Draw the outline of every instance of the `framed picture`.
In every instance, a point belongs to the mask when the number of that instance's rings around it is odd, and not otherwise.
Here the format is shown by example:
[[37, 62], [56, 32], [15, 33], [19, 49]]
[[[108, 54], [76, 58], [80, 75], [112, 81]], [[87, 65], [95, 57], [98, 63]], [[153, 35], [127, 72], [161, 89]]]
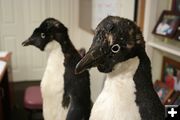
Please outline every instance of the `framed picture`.
[[180, 91], [180, 62], [179, 62], [167, 57], [164, 57], [163, 60], [162, 74], [161, 76], [162, 82], [164, 82], [168, 88], [173, 89], [176, 91]]
[[154, 83], [154, 88], [158, 95], [160, 99], [163, 104], [166, 104], [168, 100], [172, 95], [174, 91], [173, 89], [167, 87], [166, 84], [161, 81], [156, 81], [155, 85]]
[[173, 37], [175, 34], [179, 25], [180, 21], [180, 15], [179, 13], [175, 13], [171, 11], [163, 11], [154, 29], [153, 28], [153, 33], [161, 36], [165, 36], [170, 38], [174, 38]]
[[180, 92], [178, 91], [179, 92], [174, 91], [170, 98], [169, 97], [165, 104], [168, 105], [174, 105], [176, 100], [180, 97]]
[[180, 0], [172, 0], [172, 11], [176, 12], [180, 12]]

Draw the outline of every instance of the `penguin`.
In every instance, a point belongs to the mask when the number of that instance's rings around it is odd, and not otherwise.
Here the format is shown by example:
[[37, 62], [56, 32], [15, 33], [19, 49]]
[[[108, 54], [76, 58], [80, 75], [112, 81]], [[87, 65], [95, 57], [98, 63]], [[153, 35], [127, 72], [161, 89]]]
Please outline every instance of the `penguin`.
[[85, 71], [80, 74], [75, 74], [75, 67], [78, 62], [82, 57], [84, 49], [81, 50], [80, 55], [75, 48], [70, 39], [68, 33], [68, 29], [59, 21], [53, 18], [47, 18], [41, 23], [39, 27], [35, 29], [33, 33], [28, 40], [25, 41], [21, 44], [24, 46], [32, 45], [38, 48], [42, 51], [46, 51], [49, 52], [49, 56], [46, 68], [41, 83], [41, 89], [43, 101], [43, 115], [45, 120], [88, 120], [90, 115], [91, 106], [90, 79], [89, 72]]
[[142, 33], [137, 25], [132, 21], [128, 19], [116, 16], [106, 16], [98, 25], [96, 29], [92, 44], [87, 53], [78, 63], [75, 70], [77, 75], [83, 71], [92, 67], [96, 67], [99, 71], [107, 74], [107, 77], [105, 81], [104, 87], [102, 91], [95, 102], [91, 111], [90, 120], [165, 120], [165, 108], [162, 104], [160, 100], [153, 87], [151, 71], [151, 64], [145, 50], [145, 42]]

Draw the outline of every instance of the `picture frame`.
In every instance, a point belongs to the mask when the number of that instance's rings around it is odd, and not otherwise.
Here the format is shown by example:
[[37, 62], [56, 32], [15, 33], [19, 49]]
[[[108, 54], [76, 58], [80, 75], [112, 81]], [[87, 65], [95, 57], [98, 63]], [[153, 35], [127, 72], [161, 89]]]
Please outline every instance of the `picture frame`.
[[180, 91], [180, 62], [167, 57], [163, 57], [163, 62], [161, 76], [161, 81], [166, 84], [167, 87], [175, 90], [176, 91]]
[[176, 105], [177, 103], [178, 102], [175, 103], [176, 100], [177, 102], [177, 98], [178, 99], [180, 95], [180, 91], [176, 91], [178, 92], [174, 91], [170, 98], [169, 97], [165, 104], [168, 105]]
[[180, 0], [172, 0], [172, 9], [171, 7], [172, 11], [176, 12], [180, 12]]
[[169, 99], [172, 95], [174, 92], [174, 90], [170, 88], [167, 87], [165, 83], [164, 84], [161, 80], [157, 80], [154, 85], [154, 88], [162, 103], [163, 104], [167, 104]]
[[154, 34], [170, 38], [173, 38], [175, 34], [180, 23], [180, 13], [175, 13], [171, 11], [165, 11], [167, 10], [163, 11], [159, 19], [152, 32]]

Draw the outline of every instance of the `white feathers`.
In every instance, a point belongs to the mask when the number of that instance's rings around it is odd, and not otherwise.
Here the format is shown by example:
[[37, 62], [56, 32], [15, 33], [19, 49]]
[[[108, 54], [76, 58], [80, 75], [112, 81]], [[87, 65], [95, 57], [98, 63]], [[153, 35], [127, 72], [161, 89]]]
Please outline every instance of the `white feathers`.
[[[50, 42], [46, 45], [45, 50], [45, 51], [49, 52], [53, 52], [53, 50], [55, 50], [59, 49], [60, 50], [58, 54], [60, 54], [57, 56], [62, 55], [60, 56], [64, 57], [62, 53], [61, 51], [60, 53], [61, 49], [60, 44], [54, 40]], [[60, 58], [58, 59], [61, 59], [62, 62], [65, 60]], [[50, 53], [49, 57], [50, 59], [50, 55], [51, 55]]]
[[62, 107], [61, 102], [63, 97], [64, 89], [64, 77], [63, 79], [64, 69], [63, 63], [64, 61], [64, 57], [61, 51], [60, 44], [55, 41], [51, 41], [53, 42], [48, 43], [45, 49], [45, 51], [46, 51], [50, 52], [46, 68], [44, 75], [41, 82], [41, 89], [43, 101], [43, 112], [44, 120], [65, 120], [67, 115], [67, 108], [66, 110]]
[[139, 109], [135, 101], [136, 98], [135, 93], [136, 92], [135, 85], [133, 79], [134, 74], [139, 64], [139, 59], [137, 58], [133, 58], [129, 60], [118, 64], [115, 66], [114, 71], [108, 74], [106, 79], [104, 87], [101, 93], [97, 99], [92, 109], [91, 113], [90, 120], [141, 120], [141, 118], [139, 113]]

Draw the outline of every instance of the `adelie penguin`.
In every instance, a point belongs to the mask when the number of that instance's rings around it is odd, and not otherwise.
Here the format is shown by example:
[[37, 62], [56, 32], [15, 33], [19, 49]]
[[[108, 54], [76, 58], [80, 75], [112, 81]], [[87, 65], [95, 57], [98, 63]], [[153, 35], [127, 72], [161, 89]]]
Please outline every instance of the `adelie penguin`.
[[[62, 23], [57, 20], [53, 18], [49, 18], [44, 20], [38, 28], [36, 28], [30, 38], [22, 43], [23, 46], [33, 45], [43, 51], [49, 51], [49, 56], [45, 72], [41, 82], [41, 89], [43, 101], [43, 115], [45, 120], [88, 120], [90, 115], [91, 108], [90, 89], [90, 83], [89, 72], [85, 71], [78, 75], [74, 75], [75, 67], [78, 62], [82, 57], [75, 48], [72, 43], [68, 35], [68, 31], [66, 27]], [[66, 106], [69, 109], [65, 109]], [[69, 103], [71, 105], [68, 107]]]
[[95, 36], [94, 36], [92, 45], [87, 53], [76, 66], [76, 73], [80, 73], [86, 69], [93, 67], [97, 67], [99, 71], [107, 74], [107, 77], [105, 81], [104, 87], [101, 93], [94, 104], [91, 113], [90, 120], [164, 120], [165, 114], [165, 109], [160, 100], [158, 96], [153, 88], [151, 72], [151, 64], [149, 59], [145, 51], [145, 42], [141, 32], [139, 28], [135, 23], [127, 19], [115, 16], [109, 16], [100, 22], [95, 31]]

